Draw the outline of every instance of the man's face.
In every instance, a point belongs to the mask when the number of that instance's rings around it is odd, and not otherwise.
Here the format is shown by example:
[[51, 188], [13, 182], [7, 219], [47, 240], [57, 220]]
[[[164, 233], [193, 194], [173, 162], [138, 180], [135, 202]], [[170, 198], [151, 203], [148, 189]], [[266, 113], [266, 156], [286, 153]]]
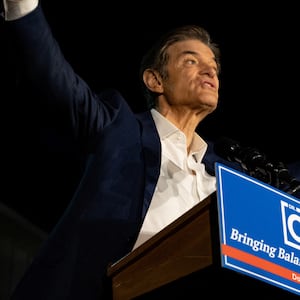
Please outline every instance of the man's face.
[[205, 110], [211, 112], [217, 107], [218, 99], [219, 82], [218, 75], [218, 67], [213, 53], [209, 47], [197, 40], [188, 40], [175, 43], [168, 48], [169, 59], [167, 67], [168, 78], [163, 80], [163, 87], [165, 99], [173, 106], [180, 106], [191, 109], [201, 111]]

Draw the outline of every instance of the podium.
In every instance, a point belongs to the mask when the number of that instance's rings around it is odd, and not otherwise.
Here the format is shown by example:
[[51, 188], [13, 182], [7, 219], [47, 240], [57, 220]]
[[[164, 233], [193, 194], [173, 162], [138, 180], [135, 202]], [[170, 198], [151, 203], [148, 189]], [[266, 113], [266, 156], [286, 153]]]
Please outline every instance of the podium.
[[186, 276], [192, 273], [212, 265], [217, 256], [213, 254], [213, 250], [218, 248], [213, 246], [217, 237], [212, 228], [218, 225], [213, 220], [215, 216], [213, 207], [216, 195], [214, 193], [157, 234], [116, 263], [110, 266], [108, 270], [108, 275], [112, 281], [112, 287], [113, 299], [132, 299], [147, 293]]
[[221, 261], [217, 194], [213, 193], [208, 197], [143, 244], [115, 263], [109, 266], [107, 273], [111, 282], [112, 300], [143, 299], [210, 299], [217, 296], [228, 297], [235, 299], [254, 297], [258, 298], [263, 294], [267, 294], [269, 299], [300, 299], [295, 294], [233, 270], [221, 267]]

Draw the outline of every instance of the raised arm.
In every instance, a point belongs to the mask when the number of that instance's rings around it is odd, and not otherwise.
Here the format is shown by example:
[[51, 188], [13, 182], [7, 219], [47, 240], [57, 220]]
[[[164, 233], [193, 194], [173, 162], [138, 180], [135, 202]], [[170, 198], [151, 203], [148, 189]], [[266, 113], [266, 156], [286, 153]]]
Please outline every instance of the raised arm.
[[[121, 106], [125, 104], [128, 110], [128, 105], [120, 95], [114, 91], [105, 92], [100, 94], [94, 92], [89, 86], [87, 82], [78, 75], [62, 52], [62, 50], [51, 29], [43, 12], [41, 4], [36, 0], [4, 0], [5, 10], [5, 17], [9, 34], [13, 44], [15, 56], [10, 58], [16, 60], [15, 64], [21, 71], [20, 73], [26, 84], [37, 96], [44, 109], [40, 113], [49, 112], [54, 114], [50, 116], [54, 122], [58, 119], [62, 121], [62, 125], [73, 137], [85, 144], [94, 144], [93, 141], [100, 132], [116, 118]], [[102, 69], [98, 67], [97, 71], [100, 77]], [[100, 51], [98, 59], [102, 59]], [[91, 46], [87, 43], [87, 47]]]

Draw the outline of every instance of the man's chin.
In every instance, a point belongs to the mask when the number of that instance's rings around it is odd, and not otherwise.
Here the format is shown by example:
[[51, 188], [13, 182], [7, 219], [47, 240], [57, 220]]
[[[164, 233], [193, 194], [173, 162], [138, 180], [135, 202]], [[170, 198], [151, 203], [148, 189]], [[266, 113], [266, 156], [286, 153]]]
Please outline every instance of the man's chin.
[[204, 103], [203, 102], [203, 106], [207, 109], [207, 111], [210, 113], [216, 110], [217, 108], [218, 102], [216, 101], [208, 101]]

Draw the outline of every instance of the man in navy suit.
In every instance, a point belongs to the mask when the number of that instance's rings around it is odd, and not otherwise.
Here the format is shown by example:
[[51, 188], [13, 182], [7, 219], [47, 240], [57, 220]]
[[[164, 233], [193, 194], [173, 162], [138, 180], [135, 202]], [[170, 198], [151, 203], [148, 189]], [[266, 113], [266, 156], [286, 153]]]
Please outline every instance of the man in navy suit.
[[76, 299], [97, 300], [109, 297], [106, 272], [108, 266], [130, 252], [216, 190], [214, 167], [216, 161], [226, 163], [237, 169], [241, 169], [238, 163], [226, 162], [215, 154], [211, 145], [196, 133], [196, 128], [205, 117], [215, 111], [218, 103], [219, 81], [219, 49], [204, 29], [196, 26], [184, 26], [168, 33], [144, 56], [141, 65], [141, 80], [151, 109], [135, 115], [118, 90], [106, 90], [96, 94], [74, 71], [63, 55], [48, 25], [38, 0], [25, 0], [15, 1], [5, 0], [5, 19], [23, 67], [22, 73], [26, 75], [26, 79], [51, 111], [64, 115], [66, 136], [71, 136], [85, 156], [85, 166], [82, 178], [70, 204], [20, 282], [11, 299], [50, 300]]

